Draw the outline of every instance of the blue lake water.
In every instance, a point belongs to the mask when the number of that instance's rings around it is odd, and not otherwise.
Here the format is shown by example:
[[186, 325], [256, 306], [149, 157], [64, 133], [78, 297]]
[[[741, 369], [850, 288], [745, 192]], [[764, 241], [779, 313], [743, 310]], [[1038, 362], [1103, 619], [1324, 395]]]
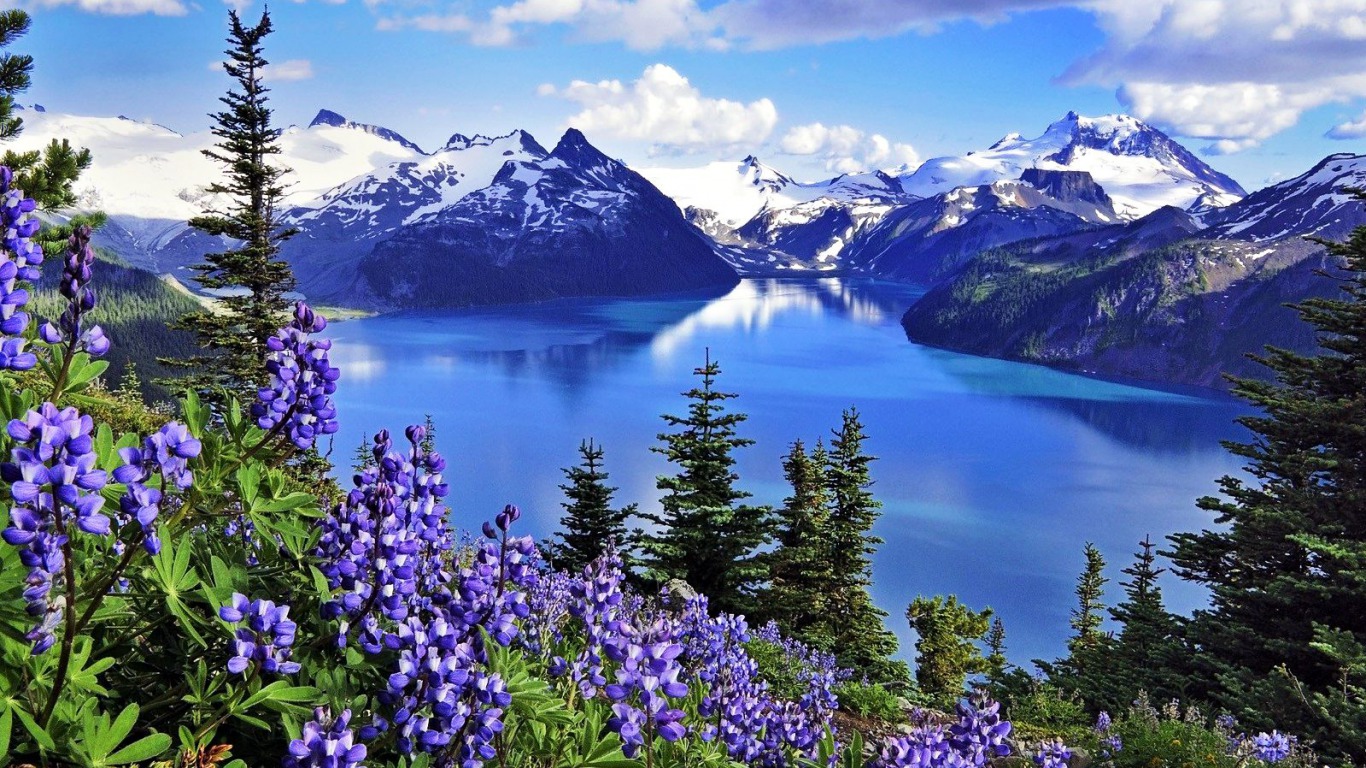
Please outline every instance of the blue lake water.
[[[1216, 491], [1216, 478], [1241, 466], [1218, 442], [1245, 437], [1233, 420], [1246, 406], [1208, 393], [1162, 391], [923, 347], [907, 341], [898, 320], [920, 291], [904, 285], [827, 279], [815, 281], [747, 280], [725, 295], [583, 300], [370, 318], [333, 324], [334, 360], [343, 370], [337, 399], [342, 422], [333, 459], [345, 467], [362, 436], [384, 426], [397, 433], [429, 412], [437, 424], [457, 524], [474, 528], [508, 502], [523, 508], [525, 531], [540, 537], [554, 532], [560, 514], [562, 467], [575, 463], [579, 441], [590, 436], [602, 444], [619, 500], [657, 509], [656, 476], [671, 469], [651, 448], [664, 425], [659, 414], [681, 411], [706, 347], [722, 365], [719, 388], [741, 394], [731, 404], [750, 415], [740, 432], [757, 443], [737, 454], [741, 485], [761, 503], [779, 504], [786, 493], [779, 460], [795, 437], [811, 443], [839, 424], [842, 409], [855, 405], [863, 415], [883, 517], [875, 532], [886, 540], [874, 561], [875, 596], [909, 656], [911, 638], [903, 610], [917, 594], [955, 593], [970, 606], [992, 606], [1006, 623], [1008, 653], [1017, 664], [1062, 654], [1084, 542], [1094, 541], [1109, 558], [1111, 600], [1139, 539], [1210, 525], [1193, 500]], [[1169, 603], [1187, 610], [1203, 600], [1199, 592], [1166, 576]]]

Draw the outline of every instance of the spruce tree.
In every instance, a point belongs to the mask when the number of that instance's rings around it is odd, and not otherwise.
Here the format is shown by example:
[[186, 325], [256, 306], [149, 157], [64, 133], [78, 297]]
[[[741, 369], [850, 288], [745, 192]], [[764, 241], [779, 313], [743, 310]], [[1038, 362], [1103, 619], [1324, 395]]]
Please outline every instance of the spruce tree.
[[606, 485], [609, 474], [602, 469], [603, 449], [591, 440], [582, 441], [578, 449], [581, 459], [579, 466], [563, 468], [568, 484], [559, 486], [569, 500], [562, 505], [566, 513], [560, 518], [561, 530], [555, 534], [561, 543], [552, 548], [556, 569], [577, 573], [601, 555], [609, 542], [614, 542], [627, 568], [634, 562], [626, 521], [636, 513], [636, 505], [613, 509], [612, 501], [616, 488]]
[[1095, 709], [1118, 711], [1132, 702], [1140, 691], [1146, 692], [1153, 701], [1164, 701], [1180, 697], [1182, 692], [1172, 672], [1180, 651], [1177, 618], [1166, 611], [1157, 579], [1164, 570], [1156, 566], [1155, 546], [1149, 537], [1145, 537], [1132, 565], [1122, 571], [1130, 580], [1121, 583], [1126, 598], [1108, 612], [1122, 626], [1110, 652], [1106, 685], [1089, 696]]
[[881, 503], [872, 496], [870, 465], [876, 458], [864, 452], [863, 444], [866, 439], [857, 409], [843, 411], [841, 427], [835, 430], [825, 469], [830, 501], [825, 542], [830, 575], [826, 608], [822, 613], [825, 628], [842, 663], [869, 672], [870, 677], [880, 677], [897, 672], [888, 666], [888, 658], [898, 650], [895, 635], [886, 629], [884, 619], [888, 615], [874, 604], [868, 590], [872, 586], [871, 557], [883, 540], [870, 532], [880, 516]]
[[1104, 557], [1092, 543], [1086, 542], [1084, 550], [1086, 564], [1074, 590], [1079, 604], [1072, 612], [1069, 624], [1074, 633], [1067, 643], [1070, 654], [1070, 667], [1077, 672], [1082, 671], [1098, 649], [1105, 643], [1106, 636], [1100, 630], [1105, 609], [1103, 602], [1104, 586], [1108, 581], [1103, 574], [1105, 563]]
[[916, 597], [907, 608], [906, 615], [911, 628], [917, 633], [916, 680], [921, 691], [943, 702], [955, 700], [964, 693], [967, 675], [988, 671], [988, 663], [977, 644], [989, 630], [992, 613], [991, 608], [975, 611], [960, 603], [954, 594], [945, 599], [937, 595], [932, 598]]
[[831, 647], [832, 638], [817, 636], [826, 612], [831, 577], [826, 541], [829, 513], [829, 495], [826, 476], [827, 453], [821, 440], [808, 455], [803, 440], [794, 441], [783, 461], [784, 474], [792, 490], [778, 513], [777, 547], [771, 555], [769, 569], [770, 587], [761, 609], [761, 617], [775, 620], [788, 633], [806, 642], [822, 647]]
[[985, 658], [988, 680], [997, 684], [1004, 676], [1008, 666], [1008, 661], [1006, 657], [1005, 632], [1003, 621], [998, 616], [993, 618], [985, 640], [988, 653]]
[[1210, 589], [1211, 607], [1194, 615], [1188, 629], [1189, 642], [1199, 650], [1189, 671], [1189, 687], [1236, 713], [1249, 729], [1279, 728], [1317, 739], [1319, 752], [1335, 758], [1366, 755], [1366, 662], [1352, 662], [1366, 638], [1366, 227], [1358, 227], [1344, 244], [1326, 244], [1342, 268], [1331, 275], [1343, 289], [1339, 297], [1310, 299], [1296, 306], [1301, 318], [1315, 327], [1321, 349], [1312, 357], [1273, 347], [1260, 360], [1275, 376], [1275, 380], [1234, 379], [1234, 393], [1258, 407], [1260, 413], [1239, 419], [1253, 434], [1250, 442], [1225, 444], [1229, 451], [1247, 461], [1245, 476], [1224, 476], [1219, 482], [1221, 496], [1200, 499], [1199, 508], [1213, 513], [1217, 529], [1174, 535], [1170, 555], [1178, 575]]
[[758, 550], [772, 540], [772, 511], [741, 503], [751, 495], [736, 488], [733, 450], [753, 444], [752, 440], [737, 436], [736, 427], [748, 418], [742, 413], [726, 411], [725, 403], [737, 395], [716, 390], [715, 383], [721, 367], [708, 354], [703, 367], [693, 370], [702, 383], [682, 394], [690, 400], [686, 416], [662, 415], [667, 425], [675, 430], [657, 435], [663, 446], [652, 447], [678, 468], [677, 474], [657, 477], [657, 487], [665, 493], [660, 514], [641, 514], [642, 518], [654, 524], [657, 529], [643, 536], [641, 543], [646, 577], [657, 582], [682, 578], [697, 591], [708, 596], [713, 610], [752, 614], [755, 596], [768, 574]]
[[263, 42], [273, 29], [268, 11], [255, 26], [244, 26], [235, 10], [229, 12], [230, 30], [224, 68], [236, 85], [220, 100], [227, 108], [212, 115], [215, 122], [212, 132], [220, 141], [203, 154], [225, 166], [225, 179], [209, 186], [208, 193], [229, 202], [189, 221], [189, 225], [206, 234], [227, 239], [233, 245], [228, 250], [207, 254], [203, 263], [195, 267], [199, 284], [206, 289], [221, 291], [221, 309], [202, 309], [183, 317], [177, 327], [197, 333], [202, 347], [211, 353], [185, 361], [164, 361], [190, 371], [187, 384], [214, 397], [218, 387], [248, 399], [266, 375], [263, 363], [266, 341], [281, 326], [289, 307], [284, 295], [296, 286], [290, 266], [280, 258], [280, 244], [296, 232], [283, 226], [280, 219], [284, 169], [270, 162], [280, 152], [262, 77], [267, 61], [263, 56]]

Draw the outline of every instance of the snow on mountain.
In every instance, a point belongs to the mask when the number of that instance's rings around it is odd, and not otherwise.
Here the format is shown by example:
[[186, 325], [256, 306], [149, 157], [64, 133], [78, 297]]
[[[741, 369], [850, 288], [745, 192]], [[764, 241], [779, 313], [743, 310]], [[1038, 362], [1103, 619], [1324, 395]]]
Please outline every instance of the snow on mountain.
[[[201, 153], [216, 142], [209, 130], [183, 135], [160, 125], [125, 118], [82, 116], [26, 109], [19, 113], [24, 120], [24, 132], [6, 145], [18, 151], [40, 149], [56, 137], [70, 140], [73, 145], [90, 149], [95, 161], [77, 184], [82, 206], [101, 209], [112, 216], [149, 220], [184, 220], [202, 213], [207, 202], [206, 186], [221, 177], [221, 165]], [[416, 145], [385, 129], [350, 122], [324, 109], [308, 128], [288, 127], [281, 136], [279, 162], [289, 168], [287, 201], [307, 200], [351, 178], [389, 164], [425, 156]]]
[[1289, 237], [1315, 236], [1331, 239], [1345, 238], [1355, 226], [1366, 224], [1366, 207], [1361, 200], [1344, 191], [1345, 187], [1366, 188], [1366, 155], [1342, 153], [1328, 156], [1304, 174], [1254, 192], [1236, 204], [1203, 214], [1203, 221], [1208, 227], [1205, 236], [1258, 242]]
[[1246, 194], [1236, 181], [1216, 171], [1165, 134], [1135, 118], [1116, 114], [1091, 119], [1071, 112], [1035, 139], [1025, 139], [1018, 133], [1009, 134], [986, 150], [961, 156], [935, 158], [897, 176], [902, 187], [910, 193], [924, 198], [965, 186], [976, 187], [1003, 180], [1019, 178], [1026, 169], [1086, 171], [1112, 197], [1116, 211], [1124, 219], [1136, 219], [1168, 204], [1182, 209], [1198, 204], [1208, 206], [1228, 205]]
[[849, 175], [811, 183], [799, 182], [765, 164], [752, 155], [739, 162], [716, 162], [693, 168], [644, 168], [637, 171], [684, 209], [691, 207], [714, 212], [724, 224], [737, 229], [765, 210], [777, 210], [826, 199], [849, 202], [869, 198], [895, 198], [903, 195], [897, 180], [879, 172]]
[[548, 154], [528, 133], [519, 130], [500, 137], [478, 137], [474, 140], [452, 141], [433, 154], [400, 159], [359, 174], [311, 199], [302, 201], [287, 214], [290, 221], [305, 227], [327, 224], [350, 229], [348, 237], [373, 239], [385, 236], [397, 228], [418, 222], [454, 204], [465, 196], [490, 185], [506, 163], [542, 158]]

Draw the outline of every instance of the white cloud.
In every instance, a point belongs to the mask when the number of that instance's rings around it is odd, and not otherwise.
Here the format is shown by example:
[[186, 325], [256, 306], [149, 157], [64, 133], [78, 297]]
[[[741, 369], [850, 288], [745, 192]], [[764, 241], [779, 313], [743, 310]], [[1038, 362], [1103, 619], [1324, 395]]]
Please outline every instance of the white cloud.
[[649, 51], [672, 45], [692, 47], [724, 47], [725, 42], [709, 33], [716, 26], [694, 0], [517, 0], [490, 8], [486, 15], [472, 16], [465, 13], [431, 14], [411, 16], [392, 15], [381, 18], [378, 28], [386, 30], [413, 28], [428, 31], [464, 34], [471, 44], [487, 46], [505, 46], [523, 42], [535, 27], [566, 26], [574, 39], [585, 42], [620, 42], [633, 49]]
[[577, 80], [562, 88], [543, 84], [537, 91], [542, 95], [554, 95], [579, 104], [582, 110], [567, 119], [568, 124], [591, 135], [649, 142], [653, 152], [725, 151], [731, 148], [749, 148], [762, 143], [772, 132], [777, 122], [777, 111], [772, 101], [764, 98], [747, 103], [705, 96], [681, 74], [663, 63], [646, 67], [640, 79], [628, 84], [618, 80], [606, 80], [595, 83]]
[[786, 132], [778, 144], [782, 152], [795, 155], [818, 156], [824, 160], [826, 169], [842, 173], [848, 173], [903, 164], [914, 166], [919, 163], [918, 153], [910, 144], [896, 143], [879, 134], [870, 134], [848, 125], [827, 126], [818, 122], [793, 127]]
[[278, 82], [308, 80], [314, 77], [312, 62], [307, 59], [292, 59], [279, 62], [272, 63], [267, 66], [263, 74], [264, 79], [271, 82]]
[[[314, 78], [314, 72], [311, 60], [305, 59], [292, 59], [268, 64], [262, 73], [263, 79], [269, 82], [280, 82], [306, 80]], [[213, 72], [224, 72], [224, 62], [220, 61], [209, 62], [208, 68]]]
[[1231, 152], [1250, 147], [1297, 123], [1306, 111], [1337, 101], [1366, 97], [1366, 0], [1156, 0], [1141, 3], [1130, 0], [1095, 0], [1092, 7], [1108, 37], [1100, 52], [1074, 64], [1062, 79], [1063, 83], [1117, 85], [1120, 101], [1136, 115], [1181, 135], [1211, 139], [1210, 152]]
[[1354, 140], [1366, 138], [1366, 112], [1362, 116], [1357, 119], [1341, 123], [1330, 129], [1325, 135], [1329, 138], [1343, 140]]
[[[1211, 151], [1231, 151], [1252, 146], [1298, 122], [1306, 112], [1332, 102], [1366, 98], [1366, 0], [718, 0], [498, 0], [489, 11], [474, 11], [466, 0], [424, 0], [445, 13], [381, 20], [381, 28], [416, 28], [457, 33], [480, 45], [508, 45], [526, 41], [539, 30], [559, 29], [571, 40], [619, 42], [632, 49], [654, 50], [666, 47], [771, 49], [917, 33], [930, 34], [949, 22], [968, 20], [987, 25], [1044, 8], [1071, 7], [1093, 15], [1106, 38], [1095, 53], [1073, 63], [1059, 79], [1062, 84], [1115, 87], [1125, 107], [1177, 135], [1208, 139]], [[182, 0], [115, 0], [119, 2], [177, 3]], [[365, 0], [377, 6], [386, 0]]]
[[[72, 6], [87, 12], [110, 15], [130, 15], [151, 14], [165, 16], [180, 16], [188, 13], [188, 6], [180, 0], [33, 0], [29, 2], [16, 3], [22, 7], [50, 8], [64, 6]], [[16, 4], [9, 2], [0, 3], [5, 8]]]

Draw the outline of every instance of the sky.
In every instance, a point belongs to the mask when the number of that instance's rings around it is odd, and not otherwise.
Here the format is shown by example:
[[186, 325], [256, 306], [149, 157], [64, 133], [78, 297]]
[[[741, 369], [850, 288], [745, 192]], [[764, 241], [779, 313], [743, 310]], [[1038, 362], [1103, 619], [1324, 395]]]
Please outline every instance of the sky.
[[[269, 7], [276, 31], [264, 41], [277, 125], [307, 124], [321, 107], [399, 132], [431, 151], [454, 133], [496, 135], [523, 127], [549, 147], [566, 127], [579, 127], [598, 148], [635, 166], [688, 166], [754, 155], [797, 178], [812, 180], [859, 169], [888, 168], [986, 147], [1010, 131], [1034, 137], [1071, 109], [1085, 115], [1127, 112], [1168, 132], [1250, 190], [1300, 173], [1331, 152], [1366, 152], [1366, 0], [288, 0]], [[205, 130], [229, 81], [220, 66], [230, 7], [254, 22], [265, 6], [243, 0], [0, 0], [0, 7], [24, 7], [35, 17], [31, 33], [9, 49], [36, 57], [33, 87], [19, 101], [66, 113], [129, 116], [187, 133]]]

